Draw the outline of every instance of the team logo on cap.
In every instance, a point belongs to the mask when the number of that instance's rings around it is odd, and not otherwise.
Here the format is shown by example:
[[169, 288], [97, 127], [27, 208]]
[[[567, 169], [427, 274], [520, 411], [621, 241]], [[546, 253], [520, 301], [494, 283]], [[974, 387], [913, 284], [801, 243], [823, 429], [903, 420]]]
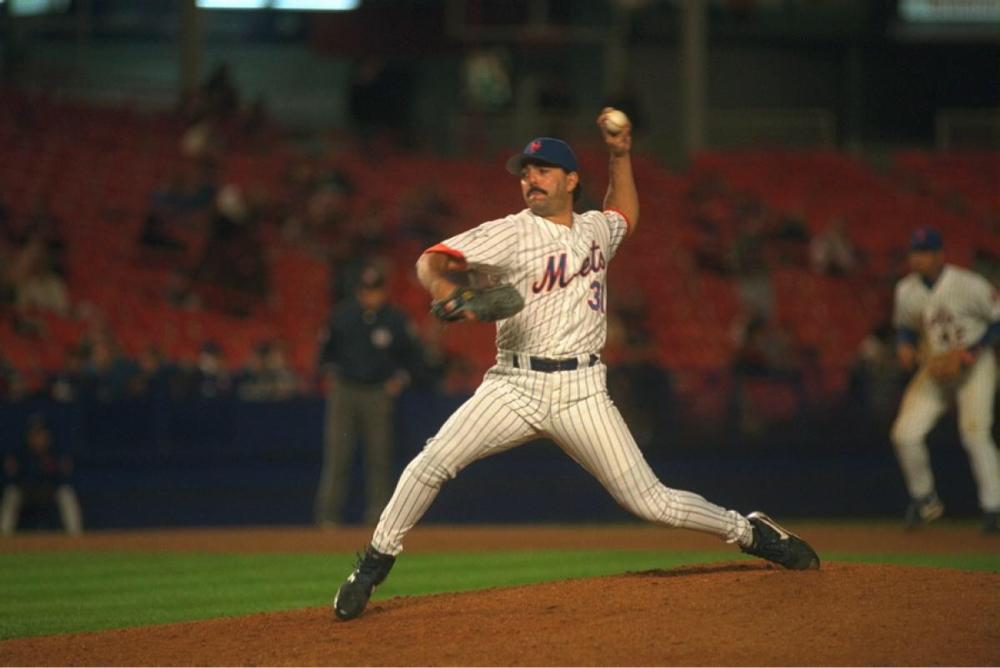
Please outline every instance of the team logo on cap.
[[530, 153], [534, 153], [541, 149], [543, 143], [539, 140], [535, 140], [529, 144], [527, 152]]

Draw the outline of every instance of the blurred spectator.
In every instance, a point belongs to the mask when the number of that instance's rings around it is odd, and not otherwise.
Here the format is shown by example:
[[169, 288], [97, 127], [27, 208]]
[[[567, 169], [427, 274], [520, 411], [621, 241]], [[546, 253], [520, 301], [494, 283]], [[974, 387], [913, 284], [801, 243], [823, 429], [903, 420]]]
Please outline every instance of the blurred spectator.
[[259, 301], [267, 295], [270, 284], [268, 268], [255, 212], [251, 209], [244, 193], [239, 187], [230, 184], [224, 187], [217, 195], [208, 239], [199, 262], [192, 275], [193, 279], [201, 284], [197, 287], [207, 305], [239, 315], [247, 315]]
[[768, 242], [771, 248], [771, 254], [777, 263], [787, 266], [799, 266], [804, 267], [808, 265], [810, 237], [805, 213], [797, 208], [778, 216], [767, 236]]
[[69, 314], [69, 298], [67, 289], [63, 280], [55, 271], [49, 251], [44, 239], [39, 233], [30, 238], [14, 259], [10, 271], [10, 280], [13, 287], [15, 303], [19, 311], [24, 312], [35, 310], [52, 312], [62, 315]]
[[399, 221], [399, 229], [401, 234], [417, 240], [422, 247], [432, 245], [436, 240], [449, 236], [451, 223], [455, 217], [455, 209], [433, 184], [426, 184], [409, 189], [401, 198]]
[[58, 509], [65, 531], [71, 535], [79, 535], [83, 529], [81, 508], [72, 482], [73, 462], [69, 455], [61, 453], [56, 446], [52, 433], [41, 415], [35, 414], [29, 418], [25, 432], [23, 452], [7, 455], [4, 461], [4, 470], [7, 481], [0, 504], [0, 533], [8, 537], [16, 531], [23, 509], [41, 511], [54, 506]]
[[648, 309], [641, 291], [624, 292], [609, 316], [608, 331], [608, 348], [617, 352], [607, 359], [608, 368], [607, 379], [609, 393], [628, 424], [638, 444], [645, 449], [664, 444], [670, 431], [674, 404], [672, 376], [659, 362], [657, 346], [648, 326]]
[[855, 248], [848, 235], [846, 221], [841, 217], [835, 216], [830, 221], [826, 228], [812, 239], [810, 246], [810, 259], [813, 269], [818, 273], [833, 276], [843, 276], [852, 273], [857, 263], [857, 256]]
[[895, 329], [888, 320], [877, 325], [860, 343], [849, 374], [847, 397], [851, 409], [857, 413], [853, 420], [853, 424], [880, 425], [884, 430], [888, 429], [894, 417], [902, 391], [905, 387], [906, 375], [897, 362]]
[[268, 346], [264, 360], [264, 367], [269, 389], [268, 396], [269, 400], [287, 400], [298, 395], [302, 386], [302, 381], [288, 363], [287, 343], [281, 339], [273, 342]]
[[219, 187], [218, 163], [214, 161], [194, 161], [189, 163], [174, 176], [151, 193], [150, 200], [150, 207], [171, 219], [191, 213], [205, 212], [211, 210]]
[[85, 367], [81, 398], [97, 400], [103, 402], [112, 402], [133, 396], [134, 382], [138, 373], [138, 368], [135, 362], [121, 354], [118, 346], [110, 336], [98, 336], [90, 343], [88, 359]]
[[231, 117], [239, 110], [240, 100], [240, 93], [233, 79], [230, 64], [223, 62], [216, 65], [188, 99], [184, 100], [182, 106], [182, 111], [185, 117], [193, 124], [206, 120], [221, 121]]
[[274, 342], [262, 342], [255, 347], [247, 363], [240, 371], [234, 381], [237, 395], [241, 399], [251, 401], [278, 401], [290, 399], [298, 395], [302, 387], [301, 379], [288, 364], [286, 346], [282, 340]]
[[797, 352], [789, 335], [782, 327], [772, 320], [756, 316], [747, 323], [733, 361], [733, 369], [741, 375], [785, 379], [799, 378], [801, 365]]
[[321, 368], [329, 375], [326, 411], [324, 461], [315, 503], [315, 519], [320, 526], [339, 523], [349, 484], [349, 473], [358, 436], [364, 441], [366, 470], [365, 483], [366, 499], [365, 522], [375, 522], [390, 494], [395, 401], [417, 371], [421, 358], [420, 346], [405, 313], [389, 303], [384, 273], [373, 264], [363, 270], [354, 298], [345, 300], [334, 308], [319, 357]]
[[302, 207], [286, 218], [282, 226], [283, 236], [287, 239], [301, 244], [308, 249], [327, 250], [345, 233], [345, 225], [351, 218], [352, 212], [354, 187], [349, 177], [339, 170], [333, 170], [318, 178], [315, 182], [302, 196]]
[[73, 345], [66, 348], [64, 352], [63, 362], [60, 369], [48, 377], [48, 384], [47, 395], [56, 401], [63, 402], [72, 402], [78, 400], [87, 389], [87, 382], [86, 378], [88, 358], [85, 350], [80, 345]]
[[226, 62], [221, 62], [210, 73], [201, 88], [207, 110], [209, 115], [223, 117], [231, 116], [239, 109], [240, 101], [240, 95], [233, 79], [230, 65]]
[[686, 195], [686, 203], [689, 209], [689, 219], [695, 228], [697, 239], [694, 254], [695, 261], [698, 267], [721, 275], [731, 274], [733, 268], [733, 261], [725, 234], [732, 214], [732, 207], [727, 185], [720, 175], [713, 173], [708, 173], [699, 176], [692, 184]]
[[731, 269], [729, 258], [727, 254], [726, 246], [718, 224], [708, 219], [697, 220], [697, 229], [698, 235], [697, 244], [694, 250], [694, 259], [698, 268], [721, 275], [726, 275], [730, 273]]
[[212, 399], [221, 398], [229, 395], [232, 389], [232, 380], [225, 363], [224, 352], [222, 348], [217, 342], [207, 341], [202, 345], [194, 365], [185, 370], [175, 387], [175, 392], [183, 399]]
[[202, 213], [210, 213], [218, 190], [217, 179], [217, 164], [212, 161], [200, 161], [192, 163], [156, 188], [150, 193], [147, 212], [144, 218], [139, 240], [140, 244], [151, 249], [174, 251], [184, 250], [187, 246], [176, 234], [176, 227], [190, 216]]
[[368, 256], [377, 256], [386, 252], [390, 244], [387, 227], [388, 210], [383, 200], [373, 199], [368, 201], [359, 213], [348, 220], [347, 230], [357, 241], [362, 253]]
[[762, 211], [750, 211], [741, 222], [741, 227], [732, 249], [733, 266], [737, 284], [737, 291], [744, 311], [752, 318], [769, 319], [774, 311], [774, 298], [769, 265], [765, 251], [764, 215]]
[[366, 266], [389, 261], [385, 257], [389, 248], [389, 240], [386, 235], [386, 212], [384, 203], [380, 200], [371, 200], [359, 215], [352, 216], [342, 228], [342, 232], [329, 246], [328, 259], [330, 268], [331, 292], [333, 304], [354, 296], [357, 288], [360, 275]]
[[363, 252], [358, 240], [346, 236], [332, 243], [329, 255], [329, 272], [331, 301], [335, 305], [351, 299], [355, 294], [359, 278], [369, 259]]
[[267, 356], [269, 343], [263, 342], [255, 346], [244, 364], [235, 375], [233, 379], [234, 391], [239, 398], [246, 401], [262, 401], [268, 398], [268, 390], [266, 380], [266, 369], [265, 360]]
[[137, 370], [130, 382], [130, 395], [136, 397], [149, 397], [153, 399], [168, 399], [171, 395], [177, 372], [176, 366], [166, 358], [160, 349], [153, 344], [144, 348], [137, 358]]
[[189, 126], [183, 133], [180, 140], [180, 154], [184, 157], [200, 163], [210, 164], [219, 161], [223, 156], [223, 138], [218, 129], [216, 121], [213, 117], [204, 117]]
[[[450, 394], [453, 388], [449, 384], [449, 379], [456, 370], [456, 359], [446, 348], [444, 342], [444, 336], [446, 329], [446, 324], [435, 318], [428, 318], [424, 322], [419, 332], [420, 346], [422, 353], [422, 358], [413, 379], [413, 385], [437, 391], [443, 391]], [[474, 382], [478, 384], [478, 379]]]
[[760, 317], [752, 317], [747, 323], [732, 362], [731, 368], [734, 383], [731, 398], [732, 424], [745, 433], [757, 431], [763, 424], [763, 417], [752, 406], [750, 389], [753, 381], [763, 381], [785, 387], [791, 392], [799, 409], [805, 406], [805, 360], [789, 334], [777, 323], [772, 320]]
[[184, 242], [172, 235], [170, 231], [171, 226], [166, 216], [159, 212], [151, 210], [144, 217], [139, 240], [140, 244], [148, 248], [166, 251], [184, 251], [187, 246]]
[[53, 271], [61, 277], [65, 278], [66, 274], [65, 260], [66, 246], [63, 220], [52, 211], [50, 198], [40, 194], [35, 200], [30, 212], [24, 218], [24, 223], [20, 231], [24, 235], [12, 240], [22, 247], [37, 237], [42, 239]]

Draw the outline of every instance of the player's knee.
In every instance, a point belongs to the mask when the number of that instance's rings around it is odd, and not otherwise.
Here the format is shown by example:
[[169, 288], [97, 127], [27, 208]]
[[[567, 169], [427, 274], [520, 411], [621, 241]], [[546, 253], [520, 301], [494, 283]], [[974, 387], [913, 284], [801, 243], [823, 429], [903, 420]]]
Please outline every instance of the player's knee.
[[651, 522], [672, 525], [676, 520], [676, 513], [670, 513], [671, 502], [669, 495], [669, 490], [660, 484], [654, 484], [634, 493], [621, 496], [618, 500], [622, 506], [641, 519]]
[[910, 426], [904, 421], [896, 421], [893, 426], [890, 433], [890, 437], [893, 444], [897, 450], [907, 448], [920, 442], [922, 435]]
[[964, 447], [968, 450], [973, 449], [995, 447], [992, 441], [990, 431], [980, 420], [969, 419], [960, 421], [959, 426], [960, 437]]
[[441, 486], [445, 481], [454, 477], [457, 472], [453, 471], [433, 449], [426, 448], [407, 466], [407, 472], [422, 484], [436, 488]]

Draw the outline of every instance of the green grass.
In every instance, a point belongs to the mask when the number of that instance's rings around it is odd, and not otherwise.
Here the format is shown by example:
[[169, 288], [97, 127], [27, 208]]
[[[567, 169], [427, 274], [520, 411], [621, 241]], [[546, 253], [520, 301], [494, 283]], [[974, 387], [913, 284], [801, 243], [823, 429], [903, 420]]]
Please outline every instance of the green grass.
[[[336, 588], [353, 566], [353, 554], [235, 554], [58, 552], [0, 553], [0, 639], [136, 626], [328, 605]], [[584, 550], [578, 551], [543, 550], [495, 553], [406, 554], [375, 598], [479, 589], [680, 566], [739, 558], [734, 552]], [[1000, 572], [1000, 555], [979, 554], [955, 555], [837, 553], [823, 556], [830, 560], [942, 567]]]

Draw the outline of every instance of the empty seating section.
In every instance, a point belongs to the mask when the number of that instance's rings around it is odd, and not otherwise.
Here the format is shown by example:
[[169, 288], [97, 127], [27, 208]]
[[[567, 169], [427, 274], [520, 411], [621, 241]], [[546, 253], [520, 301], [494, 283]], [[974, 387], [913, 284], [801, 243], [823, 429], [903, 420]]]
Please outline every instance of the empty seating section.
[[[800, 344], [815, 350], [820, 367], [842, 377], [863, 337], [888, 315], [893, 281], [904, 268], [906, 235], [916, 225], [932, 224], [945, 230], [949, 259], [966, 265], [977, 248], [1000, 254], [1000, 157], [995, 153], [947, 154], [907, 151], [895, 155], [890, 168], [881, 173], [846, 152], [750, 150], [700, 153], [685, 173], [672, 173], [644, 155], [634, 161], [642, 203], [642, 230], [624, 246], [611, 271], [613, 308], [617, 291], [642, 291], [649, 325], [663, 364], [674, 369], [720, 370], [729, 364], [736, 346], [732, 330], [741, 310], [732, 276], [700, 267], [695, 255], [701, 238], [691, 197], [694, 188], [711, 176], [729, 192], [758, 199], [771, 215], [796, 214], [811, 236], [821, 232], [833, 217], [841, 216], [864, 261], [855, 276], [831, 277], [815, 274], [806, 263], [777, 263], [770, 267], [777, 319]], [[13, 215], [26, 215], [42, 199], [65, 224], [67, 279], [73, 304], [93, 303], [112, 328], [126, 353], [133, 355], [154, 344], [173, 358], [190, 359], [207, 339], [221, 342], [230, 365], [241, 365], [259, 340], [279, 337], [288, 341], [291, 364], [309, 374], [315, 363], [317, 337], [328, 314], [331, 280], [327, 261], [284, 239], [276, 225], [264, 226], [271, 280], [270, 297], [245, 317], [228, 316], [209, 309], [180, 306], [167, 299], [177, 274], [137, 244], [151, 191], [185, 167], [178, 146], [183, 127], [174, 117], [7, 95], [14, 103], [0, 106], [0, 197]], [[357, 191], [356, 211], [382, 206], [393, 264], [390, 287], [397, 301], [422, 325], [427, 317], [427, 298], [411, 273], [423, 242], [398, 228], [399, 213], [411, 191], [430, 184], [454, 210], [448, 234], [522, 207], [516, 184], [504, 175], [501, 156], [477, 160], [400, 153], [375, 159], [346, 150], [329, 161], [349, 175]], [[221, 181], [238, 183], [279, 203], [294, 197], [284, 179], [295, 152], [276, 139], [262, 148], [230, 146], [223, 157]], [[87, 327], [80, 318], [46, 315], [47, 336], [37, 341], [16, 333], [8, 319], [0, 320], [0, 346], [14, 365], [56, 368]], [[444, 346], [483, 370], [493, 359], [491, 326], [447, 329]], [[606, 157], [589, 148], [580, 152], [590, 202], [602, 199]], [[723, 211], [717, 232], [724, 245], [739, 234], [737, 218]], [[196, 256], [204, 237], [194, 226], [177, 231], [188, 244], [188, 260]]]

